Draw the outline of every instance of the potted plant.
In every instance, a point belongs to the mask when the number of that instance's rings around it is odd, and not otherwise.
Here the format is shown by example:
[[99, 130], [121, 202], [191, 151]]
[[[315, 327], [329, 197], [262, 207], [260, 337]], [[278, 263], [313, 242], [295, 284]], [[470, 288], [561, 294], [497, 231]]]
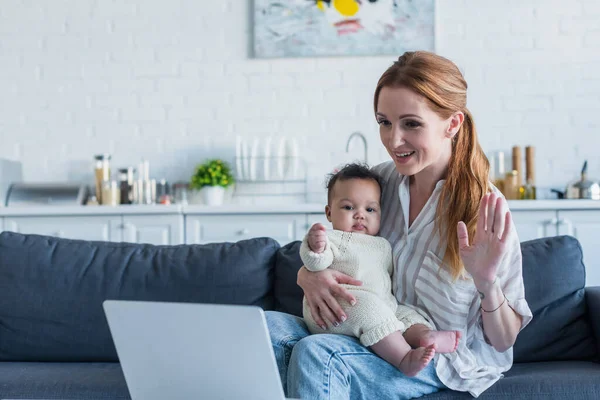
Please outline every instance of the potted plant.
[[204, 203], [208, 205], [219, 205], [223, 204], [225, 189], [234, 184], [235, 180], [228, 164], [220, 159], [211, 159], [197, 166], [194, 175], [192, 176], [190, 186], [194, 189], [199, 189]]

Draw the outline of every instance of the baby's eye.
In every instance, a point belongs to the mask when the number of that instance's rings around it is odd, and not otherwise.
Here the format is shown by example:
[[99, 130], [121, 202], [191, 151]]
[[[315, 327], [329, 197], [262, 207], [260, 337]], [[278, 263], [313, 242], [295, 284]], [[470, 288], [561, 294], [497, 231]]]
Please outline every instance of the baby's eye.
[[377, 211], [373, 208], [370, 207], [366, 209], [367, 211], [367, 212], [371, 213]]
[[347, 210], [351, 210], [353, 209], [352, 206], [348, 205], [344, 205], [346, 206], [343, 206], [343, 209]]

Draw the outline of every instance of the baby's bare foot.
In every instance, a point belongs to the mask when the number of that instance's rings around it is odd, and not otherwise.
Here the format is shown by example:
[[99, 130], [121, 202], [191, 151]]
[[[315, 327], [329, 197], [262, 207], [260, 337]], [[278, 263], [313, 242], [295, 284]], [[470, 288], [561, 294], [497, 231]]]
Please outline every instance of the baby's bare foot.
[[456, 351], [461, 337], [462, 335], [460, 331], [435, 331], [431, 330], [426, 333], [423, 336], [420, 340], [420, 346], [425, 347], [435, 344], [436, 352], [443, 353], [448, 353]]
[[427, 347], [420, 347], [416, 349], [410, 350], [403, 359], [398, 367], [406, 376], [416, 376], [422, 369], [426, 367], [433, 358], [436, 352], [435, 345], [433, 344]]

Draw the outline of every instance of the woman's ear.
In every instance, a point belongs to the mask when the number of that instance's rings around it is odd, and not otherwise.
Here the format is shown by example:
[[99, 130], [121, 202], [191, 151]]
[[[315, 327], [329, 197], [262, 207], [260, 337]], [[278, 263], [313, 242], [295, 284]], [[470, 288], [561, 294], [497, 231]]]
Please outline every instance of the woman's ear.
[[450, 138], [453, 138], [459, 131], [461, 126], [464, 121], [464, 115], [462, 112], [458, 111], [453, 114], [449, 119], [449, 123], [448, 128], [446, 132], [446, 136]]

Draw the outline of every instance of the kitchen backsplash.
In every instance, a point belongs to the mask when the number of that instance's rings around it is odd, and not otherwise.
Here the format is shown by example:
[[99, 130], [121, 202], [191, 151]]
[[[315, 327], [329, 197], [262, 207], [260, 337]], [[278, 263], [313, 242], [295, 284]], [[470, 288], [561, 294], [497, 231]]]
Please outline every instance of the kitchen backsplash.
[[[275, 59], [252, 59], [250, 3], [230, 0], [214, 2], [149, 2], [138, 0], [119, 2], [83, 0], [60, 6], [46, 2], [7, 2], [0, 13], [0, 62], [2, 69], [0, 99], [0, 157], [22, 161], [26, 181], [93, 181], [93, 154], [112, 153], [114, 168], [137, 164], [143, 157], [151, 163], [154, 177], [172, 182], [189, 179], [196, 165], [208, 158], [234, 159], [236, 136], [297, 138], [308, 165], [309, 185], [314, 196], [322, 196], [324, 176], [338, 164], [362, 158], [362, 148], [356, 145], [349, 155], [344, 149], [349, 134], [360, 130], [368, 139], [370, 164], [388, 159], [379, 141], [371, 103], [376, 80], [396, 56]], [[524, 3], [520, 1], [494, 2], [481, 7], [477, 0], [436, 3], [436, 52], [453, 59], [462, 69], [469, 84], [469, 102], [485, 152], [503, 150], [508, 154], [512, 145], [536, 145], [537, 153], [537, 188], [562, 188], [579, 173], [583, 160], [589, 159], [589, 177], [600, 177], [597, 150], [600, 146], [600, 77], [597, 66], [600, 61], [600, 40], [597, 29], [600, 2], [579, 0]]]

